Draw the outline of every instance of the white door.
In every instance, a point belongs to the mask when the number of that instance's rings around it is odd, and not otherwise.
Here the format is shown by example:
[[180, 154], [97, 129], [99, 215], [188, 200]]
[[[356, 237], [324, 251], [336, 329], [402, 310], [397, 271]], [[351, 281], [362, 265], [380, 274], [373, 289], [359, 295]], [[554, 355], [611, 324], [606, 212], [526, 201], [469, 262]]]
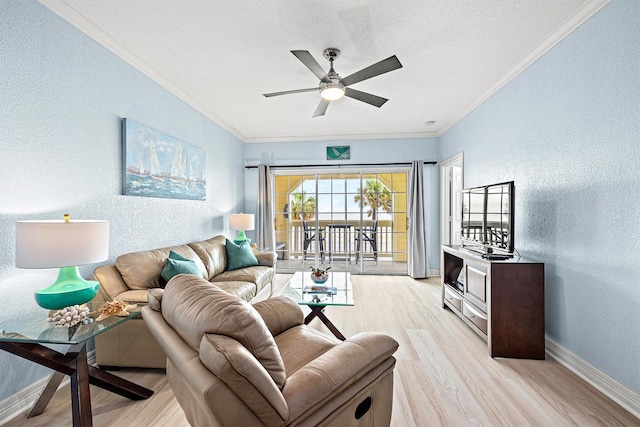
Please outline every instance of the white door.
[[446, 160], [441, 163], [441, 244], [456, 245], [460, 245], [461, 229], [461, 191], [463, 188], [463, 152]]

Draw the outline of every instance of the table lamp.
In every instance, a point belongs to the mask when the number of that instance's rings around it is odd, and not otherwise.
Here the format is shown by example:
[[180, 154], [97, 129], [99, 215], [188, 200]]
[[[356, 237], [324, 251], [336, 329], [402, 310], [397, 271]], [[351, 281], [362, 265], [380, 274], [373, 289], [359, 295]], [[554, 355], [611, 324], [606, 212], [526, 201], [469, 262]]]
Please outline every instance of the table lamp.
[[99, 281], [86, 281], [79, 274], [78, 265], [94, 263], [106, 260], [108, 256], [109, 234], [109, 221], [93, 220], [77, 220], [71, 221], [69, 215], [65, 213], [64, 220], [16, 221], [16, 267], [28, 269], [51, 268], [60, 268], [57, 280], [51, 285], [35, 292], [35, 301], [43, 308], [54, 310], [77, 304], [82, 304], [94, 298], [99, 289]]
[[251, 244], [251, 239], [247, 238], [245, 234], [245, 230], [254, 230], [254, 214], [247, 214], [241, 213], [239, 214], [231, 214], [229, 217], [229, 224], [231, 229], [238, 231], [237, 239], [234, 239], [234, 243], [239, 244], [245, 241]]

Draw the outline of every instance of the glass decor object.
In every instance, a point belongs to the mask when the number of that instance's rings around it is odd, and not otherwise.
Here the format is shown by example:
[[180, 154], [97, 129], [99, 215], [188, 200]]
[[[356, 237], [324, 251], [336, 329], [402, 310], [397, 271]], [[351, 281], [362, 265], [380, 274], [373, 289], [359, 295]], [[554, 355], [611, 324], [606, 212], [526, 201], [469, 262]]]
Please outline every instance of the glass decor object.
[[251, 244], [251, 239], [247, 238], [244, 231], [250, 230], [254, 230], [254, 214], [247, 214], [242, 213], [238, 214], [229, 214], [229, 224], [231, 229], [239, 232], [235, 240], [234, 238], [234, 243], [239, 244], [245, 241]]
[[63, 220], [16, 221], [16, 267], [30, 269], [59, 268], [58, 276], [55, 282], [49, 286], [34, 293], [37, 304], [46, 309], [57, 310], [72, 305], [85, 303], [94, 298], [99, 289], [99, 281], [87, 281], [80, 276], [77, 266], [104, 261], [108, 258], [109, 232], [109, 222], [101, 220], [70, 220], [69, 214], [65, 214]]
[[328, 270], [332, 269], [329, 267], [325, 269], [318, 268], [316, 267], [310, 266], [311, 271], [311, 275], [310, 276], [313, 282], [319, 284], [323, 284], [328, 280], [329, 276]]

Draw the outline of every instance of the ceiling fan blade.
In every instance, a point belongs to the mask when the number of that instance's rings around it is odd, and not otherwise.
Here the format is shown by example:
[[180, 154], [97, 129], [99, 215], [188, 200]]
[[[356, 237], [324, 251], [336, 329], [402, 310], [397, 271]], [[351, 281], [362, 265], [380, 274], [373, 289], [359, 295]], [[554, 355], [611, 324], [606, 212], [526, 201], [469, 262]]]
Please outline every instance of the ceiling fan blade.
[[388, 99], [364, 92], [356, 90], [349, 88], [345, 88], [345, 96], [364, 102], [379, 108], [388, 101]]
[[342, 79], [342, 83], [346, 86], [389, 72], [403, 67], [402, 65], [395, 55], [388, 58], [363, 69], [348, 76]]
[[323, 82], [331, 82], [327, 74], [313, 57], [308, 51], [300, 50], [294, 50], [290, 52], [292, 53], [311, 71]]
[[325, 113], [327, 109], [330, 102], [331, 101], [325, 100], [327, 99], [322, 98], [315, 111], [313, 115], [314, 118], [319, 116], [323, 116]]
[[283, 95], [299, 93], [315, 91], [317, 91], [320, 89], [317, 87], [313, 87], [315, 88], [310, 88], [293, 90], [277, 92], [271, 93], [263, 94], [263, 96], [268, 97], [278, 96]]

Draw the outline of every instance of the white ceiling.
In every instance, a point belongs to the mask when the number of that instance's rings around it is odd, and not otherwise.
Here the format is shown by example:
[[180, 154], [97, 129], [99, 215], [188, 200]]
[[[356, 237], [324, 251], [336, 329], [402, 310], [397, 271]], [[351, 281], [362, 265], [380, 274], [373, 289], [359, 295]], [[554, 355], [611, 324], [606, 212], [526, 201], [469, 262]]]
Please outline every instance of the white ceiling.
[[[245, 142], [439, 136], [603, 6], [610, 0], [288, 0], [267, 1], [261, 0], [224, 1], [211, 0], [40, 0], [47, 6]], [[388, 98], [388, 102], [379, 109], [350, 98], [333, 101], [323, 117], [311, 118], [321, 96], [312, 92], [265, 98], [262, 93], [314, 87], [319, 81], [290, 51], [307, 50], [328, 71], [328, 63], [321, 54], [326, 47], [338, 47], [342, 52], [333, 67], [343, 77], [392, 55], [397, 56], [404, 68], [354, 84], [351, 88]], [[436, 121], [428, 127], [426, 121]]]

